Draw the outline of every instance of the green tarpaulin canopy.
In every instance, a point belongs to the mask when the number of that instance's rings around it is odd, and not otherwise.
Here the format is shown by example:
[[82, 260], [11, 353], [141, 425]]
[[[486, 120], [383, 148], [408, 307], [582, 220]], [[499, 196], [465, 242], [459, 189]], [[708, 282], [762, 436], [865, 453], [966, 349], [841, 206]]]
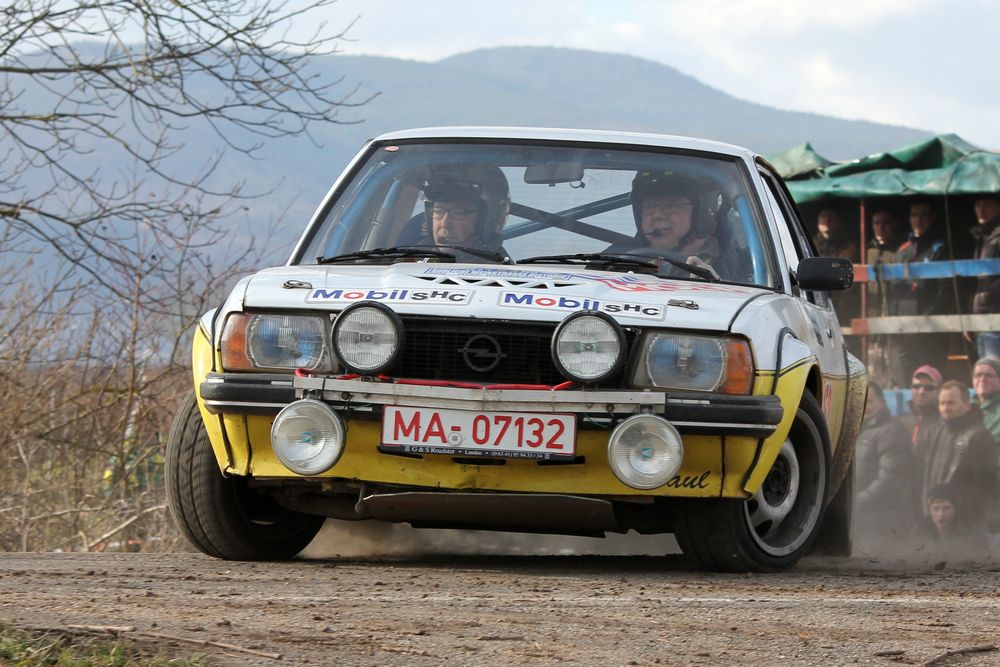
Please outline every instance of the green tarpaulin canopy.
[[889, 152], [872, 155], [846, 163], [835, 164], [819, 155], [807, 144], [768, 158], [786, 180], [792, 196], [799, 204], [831, 198], [856, 199], [885, 196], [928, 195], [956, 195], [1000, 192], [1000, 154], [983, 150], [954, 135], [943, 135]]

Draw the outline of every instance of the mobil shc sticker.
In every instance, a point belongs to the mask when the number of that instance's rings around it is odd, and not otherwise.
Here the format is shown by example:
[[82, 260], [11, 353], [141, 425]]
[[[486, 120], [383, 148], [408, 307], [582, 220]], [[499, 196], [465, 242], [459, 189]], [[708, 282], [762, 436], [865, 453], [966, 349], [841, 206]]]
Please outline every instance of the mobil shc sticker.
[[500, 306], [531, 308], [537, 310], [573, 311], [586, 310], [596, 310], [601, 312], [639, 318], [662, 320], [665, 315], [665, 307], [660, 305], [609, 301], [597, 299], [567, 296], [541, 296], [528, 292], [505, 291], [501, 293], [499, 302]]
[[362, 301], [376, 301], [386, 303], [406, 303], [436, 305], [467, 305], [470, 301], [474, 291], [468, 290], [440, 289], [376, 289], [360, 288], [358, 289], [315, 289], [307, 296], [306, 301], [310, 303], [348, 303]]

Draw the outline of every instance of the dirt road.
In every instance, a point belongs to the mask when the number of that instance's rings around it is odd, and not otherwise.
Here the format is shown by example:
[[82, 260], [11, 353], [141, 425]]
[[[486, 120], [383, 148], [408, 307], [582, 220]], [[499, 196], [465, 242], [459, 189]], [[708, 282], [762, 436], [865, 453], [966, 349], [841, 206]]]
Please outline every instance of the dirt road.
[[[806, 560], [792, 572], [774, 575], [722, 575], [694, 572], [680, 557], [544, 556], [399, 556], [392, 558], [329, 558], [277, 564], [224, 562], [193, 554], [1, 554], [0, 559], [0, 617], [20, 627], [65, 627], [72, 624], [134, 627], [122, 636], [153, 642], [144, 632], [227, 643], [232, 649], [160, 640], [176, 656], [208, 651], [222, 665], [430, 665], [453, 664], [528, 665], [769, 665], [920, 664], [950, 651], [1000, 644], [1000, 573], [996, 567], [904, 569], [899, 565], [868, 560]], [[1000, 650], [955, 654], [933, 665], [1000, 665]]]

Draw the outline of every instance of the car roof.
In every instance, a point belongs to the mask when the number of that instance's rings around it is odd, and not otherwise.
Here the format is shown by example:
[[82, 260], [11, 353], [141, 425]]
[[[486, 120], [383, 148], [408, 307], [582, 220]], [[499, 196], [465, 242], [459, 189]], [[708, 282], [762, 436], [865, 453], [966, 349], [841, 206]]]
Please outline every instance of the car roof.
[[376, 137], [374, 141], [383, 142], [417, 139], [490, 139], [513, 140], [544, 140], [609, 144], [628, 146], [651, 146], [713, 152], [752, 160], [757, 155], [750, 150], [726, 143], [703, 139], [662, 134], [582, 129], [530, 127], [446, 126], [409, 129], [391, 132]]

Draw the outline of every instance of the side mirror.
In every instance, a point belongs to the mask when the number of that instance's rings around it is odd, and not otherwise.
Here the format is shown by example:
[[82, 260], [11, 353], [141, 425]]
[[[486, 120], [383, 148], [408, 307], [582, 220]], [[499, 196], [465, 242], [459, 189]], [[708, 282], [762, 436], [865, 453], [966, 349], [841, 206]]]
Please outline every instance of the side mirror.
[[836, 257], [811, 257], [800, 260], [795, 275], [796, 282], [801, 289], [812, 291], [822, 291], [843, 290], [852, 286], [854, 279], [853, 263], [848, 259]]

